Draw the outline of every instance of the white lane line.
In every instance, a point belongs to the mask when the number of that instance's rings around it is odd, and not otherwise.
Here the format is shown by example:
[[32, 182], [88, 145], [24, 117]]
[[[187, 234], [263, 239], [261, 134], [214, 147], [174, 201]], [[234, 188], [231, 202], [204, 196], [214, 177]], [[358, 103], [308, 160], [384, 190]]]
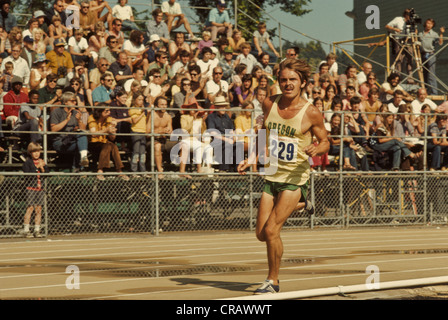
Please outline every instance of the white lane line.
[[[198, 243], [194, 245], [199, 247], [193, 249], [191, 244], [174, 244], [169, 246], [157, 245], [144, 245], [138, 246], [134, 245], [130, 246], [112, 247], [99, 247], [89, 248], [63, 249], [57, 250], [53, 249], [35, 250], [30, 251], [5, 253], [1, 255], [5, 256], [24, 255], [27, 257], [19, 258], [25, 260], [36, 259], [33, 255], [41, 256], [43, 254], [52, 253], [52, 254], [68, 252], [75, 253], [80, 252], [117, 250], [126, 251], [129, 249], [135, 249], [140, 247], [149, 250], [152, 248], [156, 248], [158, 252], [166, 253], [190, 251], [195, 250], [208, 250], [212, 249], [215, 250], [238, 249], [243, 247], [230, 247], [234, 244], [241, 244], [241, 241], [229, 241], [224, 243], [226, 243], [226, 247], [210, 248], [213, 244], [207, 243]], [[413, 242], [417, 241], [422, 242], [430, 242], [435, 240], [439, 241], [444, 240], [448, 240], [448, 238], [440, 237], [433, 239], [426, 237], [420, 239], [415, 237], [407, 239], [401, 239], [389, 240], [385, 239], [365, 240], [356, 239], [356, 243], [359, 244], [384, 243], [386, 240], [388, 243]], [[302, 240], [298, 239], [293, 241], [284, 241], [285, 245], [303, 246], [336, 245], [353, 244], [353, 241], [344, 241], [340, 242], [336, 241], [326, 242], [320, 242], [312, 241], [305, 243]], [[188, 247], [191, 249], [166, 250], [165, 247]], [[0, 263], [15, 260], [13, 259], [0, 259]], [[138, 251], [137, 254], [148, 253], [150, 251]], [[250, 247], [257, 247], [261, 244], [254, 239], [253, 243], [257, 243], [259, 245]], [[102, 252], [99, 256], [105, 255]]]

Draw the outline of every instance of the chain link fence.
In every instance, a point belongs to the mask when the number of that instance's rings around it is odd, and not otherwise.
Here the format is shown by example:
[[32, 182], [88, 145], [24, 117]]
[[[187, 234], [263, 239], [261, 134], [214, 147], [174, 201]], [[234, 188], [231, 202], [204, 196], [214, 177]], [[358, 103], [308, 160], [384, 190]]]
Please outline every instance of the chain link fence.
[[[106, 180], [100, 182], [93, 173], [80, 176], [68, 174], [47, 174], [43, 180], [45, 195], [42, 210], [42, 233], [46, 235], [60, 235], [110, 233], [151, 233], [157, 235], [161, 232], [198, 231], [249, 231], [255, 228], [257, 211], [263, 185], [263, 178], [255, 175], [243, 176], [228, 174], [209, 176], [199, 174], [187, 179], [167, 174], [164, 179], [156, 179], [156, 174], [124, 181], [115, 174], [106, 174]], [[365, 174], [332, 172], [312, 174], [309, 198], [315, 205], [315, 215], [309, 216], [295, 211], [285, 224], [285, 228], [348, 227], [441, 224], [446, 224], [448, 215], [448, 175], [437, 173], [373, 173]], [[0, 237], [22, 237], [23, 220], [27, 207], [26, 183], [23, 174], [2, 173], [0, 183], [2, 190], [0, 198]]]

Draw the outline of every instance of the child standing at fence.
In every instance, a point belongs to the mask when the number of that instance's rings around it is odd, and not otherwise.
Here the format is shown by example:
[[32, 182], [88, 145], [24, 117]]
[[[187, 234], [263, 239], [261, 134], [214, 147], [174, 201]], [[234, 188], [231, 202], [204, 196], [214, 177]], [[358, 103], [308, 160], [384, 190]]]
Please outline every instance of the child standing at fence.
[[[42, 177], [40, 173], [48, 172], [48, 168], [44, 161], [40, 158], [42, 147], [37, 143], [31, 142], [28, 147], [28, 157], [25, 163], [23, 164], [22, 169], [24, 173], [36, 173], [36, 175], [28, 175], [25, 177], [26, 181], [26, 187], [27, 207], [24, 219], [24, 233], [27, 238], [33, 238], [31, 237], [41, 238], [40, 228], [42, 216], [41, 214], [44, 201], [44, 191], [42, 183]], [[34, 233], [30, 232], [30, 223], [33, 210], [35, 213]]]
[[[132, 138], [132, 148], [131, 171], [134, 172], [146, 172], [146, 121], [147, 119], [144, 107], [144, 100], [145, 98], [142, 91], [137, 91], [139, 92], [134, 93], [129, 111], [129, 115], [131, 118], [131, 132], [133, 133]], [[134, 178], [138, 178], [137, 174]]]

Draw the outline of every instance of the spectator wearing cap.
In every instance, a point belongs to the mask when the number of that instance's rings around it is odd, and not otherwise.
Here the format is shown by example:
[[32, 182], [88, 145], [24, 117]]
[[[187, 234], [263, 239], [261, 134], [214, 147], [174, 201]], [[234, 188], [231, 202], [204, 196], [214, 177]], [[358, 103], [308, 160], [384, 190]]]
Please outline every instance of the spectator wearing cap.
[[[66, 43], [64, 39], [60, 38], [55, 40], [54, 45], [54, 49], [50, 51], [46, 54], [46, 58], [49, 60], [48, 67], [55, 74], [59, 76], [59, 78], [65, 77], [66, 74], [72, 72], [74, 67], [73, 61], [71, 56], [69, 52], [65, 50]], [[64, 74], [65, 71], [65, 76]]]
[[46, 84], [46, 79], [49, 74], [51, 74], [51, 70], [48, 70], [47, 67], [48, 60], [46, 58], [44, 54], [37, 54], [33, 62], [30, 75], [30, 89], [35, 89], [37, 90], [44, 87]]
[[12, 30], [11, 29], [17, 26], [17, 21], [14, 15], [9, 12], [11, 12], [10, 5], [10, 1], [8, 0], [4, 0], [1, 2], [0, 15], [0, 26], [4, 28], [8, 33]]
[[36, 53], [34, 49], [34, 39], [31, 37], [27, 35], [23, 40], [23, 48], [21, 53], [21, 57], [26, 61], [29, 67], [30, 68], [31, 68], [34, 62], [36, 55]]
[[217, 6], [218, 7], [211, 9], [207, 18], [205, 26], [205, 30], [211, 31], [211, 40], [216, 41], [219, 34], [224, 34], [229, 39], [232, 35], [233, 29], [233, 25], [231, 24], [229, 15], [226, 10], [227, 6], [226, 2], [224, 0], [217, 1]]
[[218, 66], [222, 68], [223, 72], [223, 74], [222, 79], [228, 82], [231, 81], [231, 78], [234, 73], [234, 69], [237, 64], [238, 60], [233, 60], [233, 51], [232, 47], [229, 46], [224, 49], [224, 53], [222, 58], [220, 60]]
[[217, 96], [215, 100], [212, 108], [217, 109], [207, 117], [207, 127], [214, 140], [218, 139], [220, 143], [216, 142], [212, 143], [215, 157], [215, 161], [219, 163], [219, 171], [226, 172], [232, 171], [232, 167], [234, 163], [233, 158], [233, 150], [235, 143], [235, 137], [232, 135], [235, 128], [234, 123], [227, 113], [227, 110], [230, 105], [224, 96]]
[[151, 63], [155, 61], [155, 53], [159, 51], [160, 37], [156, 34], [150, 35], [149, 46], [145, 52], [148, 62]]
[[152, 34], [157, 34], [160, 38], [161, 41], [166, 45], [168, 45], [170, 41], [170, 35], [168, 29], [168, 27], [164, 21], [163, 22], [164, 15], [161, 9], [157, 8], [152, 11], [153, 20], [149, 20], [147, 23], [147, 28], [146, 32], [147, 38], [150, 38]]
[[14, 76], [11, 81], [11, 90], [3, 97], [4, 109], [3, 107], [4, 116], [6, 119], [6, 124], [11, 126], [13, 129], [17, 120], [18, 120], [21, 104], [30, 102], [27, 94], [22, 91], [23, 83], [22, 78], [18, 76]]
[[6, 62], [11, 61], [14, 66], [13, 75], [19, 76], [23, 80], [23, 84], [27, 86], [29, 85], [30, 73], [30, 68], [26, 60], [21, 57], [22, 51], [22, 45], [18, 44], [12, 45], [11, 55], [4, 59], [3, 60], [0, 68], [0, 72], [3, 72]]

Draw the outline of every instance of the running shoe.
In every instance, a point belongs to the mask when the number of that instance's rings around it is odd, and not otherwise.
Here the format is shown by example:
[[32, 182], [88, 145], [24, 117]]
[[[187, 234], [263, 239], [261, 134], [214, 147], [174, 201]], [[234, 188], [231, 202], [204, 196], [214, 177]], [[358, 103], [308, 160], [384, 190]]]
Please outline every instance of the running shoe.
[[307, 215], [312, 216], [310, 215], [314, 215], [315, 212], [313, 204], [312, 205], [311, 201], [306, 201], [305, 204], [304, 212], [305, 211]]
[[305, 214], [310, 216], [314, 214], [315, 212], [314, 207], [311, 202], [312, 201], [306, 200], [305, 203], [305, 207], [297, 212], [300, 214]]
[[279, 285], [275, 285], [273, 284], [273, 280], [265, 280], [259, 288], [255, 290], [254, 294], [256, 295], [263, 294], [271, 294], [278, 293], [280, 290]]

